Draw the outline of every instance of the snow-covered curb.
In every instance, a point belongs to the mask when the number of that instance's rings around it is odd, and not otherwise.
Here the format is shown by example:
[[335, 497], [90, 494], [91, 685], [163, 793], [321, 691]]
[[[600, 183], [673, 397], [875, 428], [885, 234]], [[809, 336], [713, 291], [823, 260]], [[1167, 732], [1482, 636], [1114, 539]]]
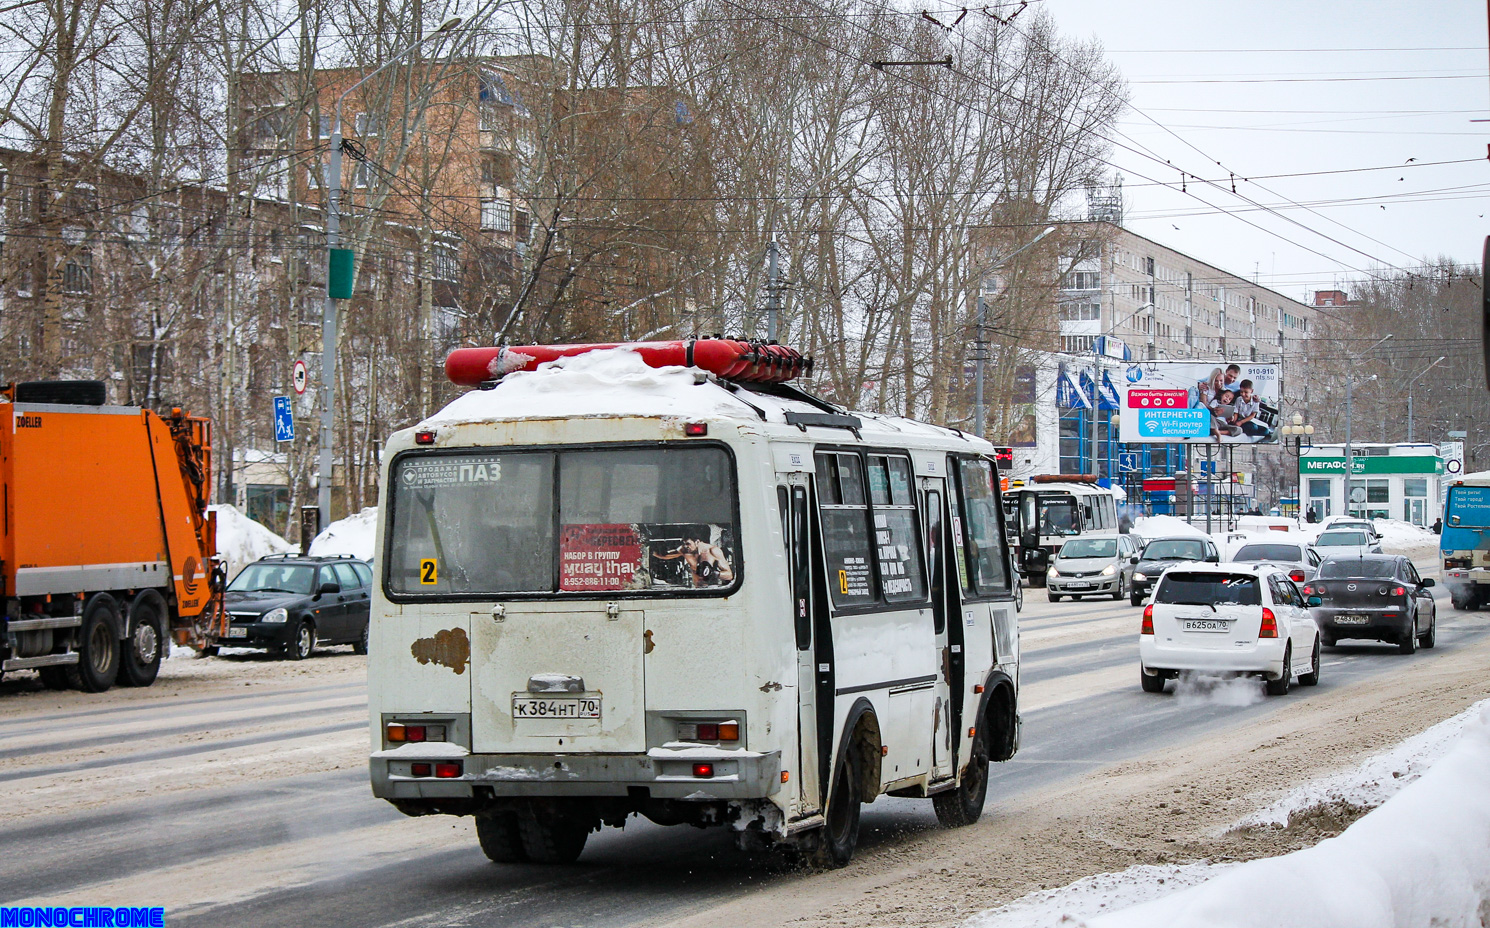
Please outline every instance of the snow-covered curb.
[[1490, 699], [1486, 701], [1362, 764], [1353, 772], [1313, 782], [1239, 825], [1286, 820], [1290, 812], [1337, 800], [1367, 805], [1385, 796], [1391, 798], [1336, 837], [1294, 854], [1240, 864], [1147, 866], [1087, 878], [1060, 889], [1044, 891], [972, 917], [965, 928], [1137, 928], [1159, 924], [1171, 928], [1272, 928], [1286, 924], [1308, 924], [1317, 928], [1477, 928], [1490, 912]]

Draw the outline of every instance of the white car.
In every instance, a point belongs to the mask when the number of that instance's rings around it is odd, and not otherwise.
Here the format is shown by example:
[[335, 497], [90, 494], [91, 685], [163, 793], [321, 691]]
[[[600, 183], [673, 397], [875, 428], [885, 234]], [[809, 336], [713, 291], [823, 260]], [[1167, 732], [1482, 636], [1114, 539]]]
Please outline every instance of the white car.
[[1382, 553], [1379, 539], [1373, 534], [1358, 528], [1331, 528], [1321, 533], [1312, 544], [1321, 558], [1340, 557], [1351, 557]]
[[1356, 530], [1363, 531], [1370, 535], [1373, 541], [1380, 542], [1380, 537], [1372, 520], [1343, 515], [1327, 518], [1321, 527], [1322, 531], [1349, 530]]
[[1294, 674], [1301, 685], [1311, 686], [1319, 683], [1321, 635], [1309, 612], [1309, 603], [1286, 573], [1268, 564], [1196, 564], [1173, 567], [1164, 573], [1150, 603], [1144, 610], [1139, 644], [1142, 688], [1147, 692], [1162, 693], [1166, 681], [1184, 671], [1261, 675], [1271, 696], [1286, 694]]

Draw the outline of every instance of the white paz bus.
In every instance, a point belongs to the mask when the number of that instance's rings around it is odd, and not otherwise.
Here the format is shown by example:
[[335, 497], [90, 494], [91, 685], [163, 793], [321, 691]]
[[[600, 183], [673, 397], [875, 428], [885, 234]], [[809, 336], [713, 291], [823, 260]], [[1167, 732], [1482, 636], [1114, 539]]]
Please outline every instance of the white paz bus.
[[855, 851], [861, 804], [884, 794], [930, 798], [944, 824], [971, 824], [983, 809], [989, 763], [1009, 759], [1018, 748], [1018, 636], [992, 446], [978, 438], [906, 419], [844, 412], [783, 383], [811, 362], [778, 346], [711, 340], [625, 346], [461, 349], [446, 362], [455, 382], [482, 385], [425, 422], [391, 437], [385, 455], [369, 670], [373, 792], [408, 814], [474, 815], [482, 848], [493, 861], [567, 862], [579, 856], [590, 832], [638, 814], [658, 823], [726, 826], [746, 848], [783, 846], [820, 866], [843, 866]]

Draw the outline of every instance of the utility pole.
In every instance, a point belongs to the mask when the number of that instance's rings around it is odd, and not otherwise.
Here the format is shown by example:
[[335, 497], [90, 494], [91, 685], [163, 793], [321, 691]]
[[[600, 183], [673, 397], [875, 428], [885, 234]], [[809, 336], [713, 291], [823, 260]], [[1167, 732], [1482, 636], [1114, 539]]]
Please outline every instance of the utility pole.
[[1434, 367], [1445, 360], [1447, 356], [1441, 356], [1426, 368], [1410, 379], [1408, 383], [1407, 428], [1407, 443], [1414, 443], [1414, 422], [1413, 393], [1415, 382], [1426, 374]]
[[988, 275], [1022, 252], [1030, 248], [1056, 230], [1056, 226], [1048, 226], [1029, 242], [999, 259], [985, 271], [978, 283], [977, 314], [975, 326], [975, 371], [974, 434], [981, 438], [986, 438], [986, 415], [984, 399], [985, 369], [987, 350], [985, 335], [987, 305], [984, 283]]
[[356, 88], [394, 64], [428, 40], [444, 35], [462, 23], [461, 17], [450, 17], [436, 30], [409, 45], [343, 91], [337, 99], [331, 124], [329, 157], [326, 182], [328, 192], [325, 219], [325, 234], [327, 250], [327, 290], [323, 306], [323, 336], [319, 462], [318, 467], [318, 506], [321, 529], [330, 523], [334, 457], [335, 371], [339, 321], [331, 266], [340, 247], [340, 209], [342, 174], [342, 107], [345, 100]]
[[779, 246], [773, 237], [767, 248], [768, 261], [767, 308], [767, 341], [774, 345], [778, 339], [779, 316], [781, 308], [781, 284], [778, 260], [779, 256]]
[[[1352, 371], [1347, 371], [1345, 464], [1344, 487], [1344, 510], [1347, 515], [1351, 514], [1351, 484], [1353, 476], [1352, 411], [1353, 389], [1355, 381]], [[1365, 355], [1383, 343], [1393, 338], [1395, 334], [1389, 334], [1375, 342], [1360, 354]], [[1377, 375], [1373, 374], [1361, 382], [1365, 383], [1377, 380]]]

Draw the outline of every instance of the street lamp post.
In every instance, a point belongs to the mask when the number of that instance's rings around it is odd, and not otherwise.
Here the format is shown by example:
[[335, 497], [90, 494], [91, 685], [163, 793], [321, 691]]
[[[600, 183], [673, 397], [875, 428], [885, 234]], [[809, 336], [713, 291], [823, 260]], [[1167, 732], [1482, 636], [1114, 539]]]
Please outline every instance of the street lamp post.
[[1408, 417], [1407, 430], [1407, 442], [1411, 444], [1414, 440], [1414, 425], [1413, 390], [1415, 382], [1440, 363], [1446, 360], [1446, 356], [1441, 356], [1408, 381], [1408, 398], [1407, 413]]
[[[987, 323], [987, 301], [983, 294], [982, 280], [980, 280], [977, 307], [977, 316], [975, 338], [975, 404], [974, 414], [975, 434], [981, 438], [986, 438], [986, 412], [984, 400], [985, 390], [985, 368], [987, 348], [984, 333]], [[1056, 230], [1056, 226], [1048, 226], [1030, 241], [997, 261], [984, 271], [984, 276], [997, 269], [1019, 254], [1035, 245]]]
[[[1313, 425], [1305, 424], [1302, 414], [1294, 413], [1291, 423], [1284, 425], [1281, 431], [1284, 438], [1284, 450], [1296, 458], [1296, 469], [1300, 465], [1305, 440], [1308, 436], [1308, 446], [1312, 448], [1312, 436], [1315, 430]], [[1304, 508], [1304, 498], [1302, 492], [1302, 473], [1297, 473], [1296, 505], [1295, 520], [1302, 516]], [[1288, 437], [1294, 438], [1293, 450], [1289, 452], [1287, 442]]]
[[336, 102], [331, 126], [329, 159], [326, 178], [327, 194], [325, 233], [327, 252], [327, 290], [323, 308], [322, 405], [320, 419], [320, 444], [318, 470], [318, 503], [320, 526], [325, 527], [330, 521], [333, 460], [336, 349], [338, 337], [338, 320], [336, 298], [332, 296], [332, 255], [340, 246], [340, 208], [342, 176], [342, 107], [346, 97], [368, 80], [400, 61], [403, 57], [425, 43], [448, 33], [460, 25], [462, 17], [451, 17], [443, 22], [435, 31], [410, 44], [342, 92]]

